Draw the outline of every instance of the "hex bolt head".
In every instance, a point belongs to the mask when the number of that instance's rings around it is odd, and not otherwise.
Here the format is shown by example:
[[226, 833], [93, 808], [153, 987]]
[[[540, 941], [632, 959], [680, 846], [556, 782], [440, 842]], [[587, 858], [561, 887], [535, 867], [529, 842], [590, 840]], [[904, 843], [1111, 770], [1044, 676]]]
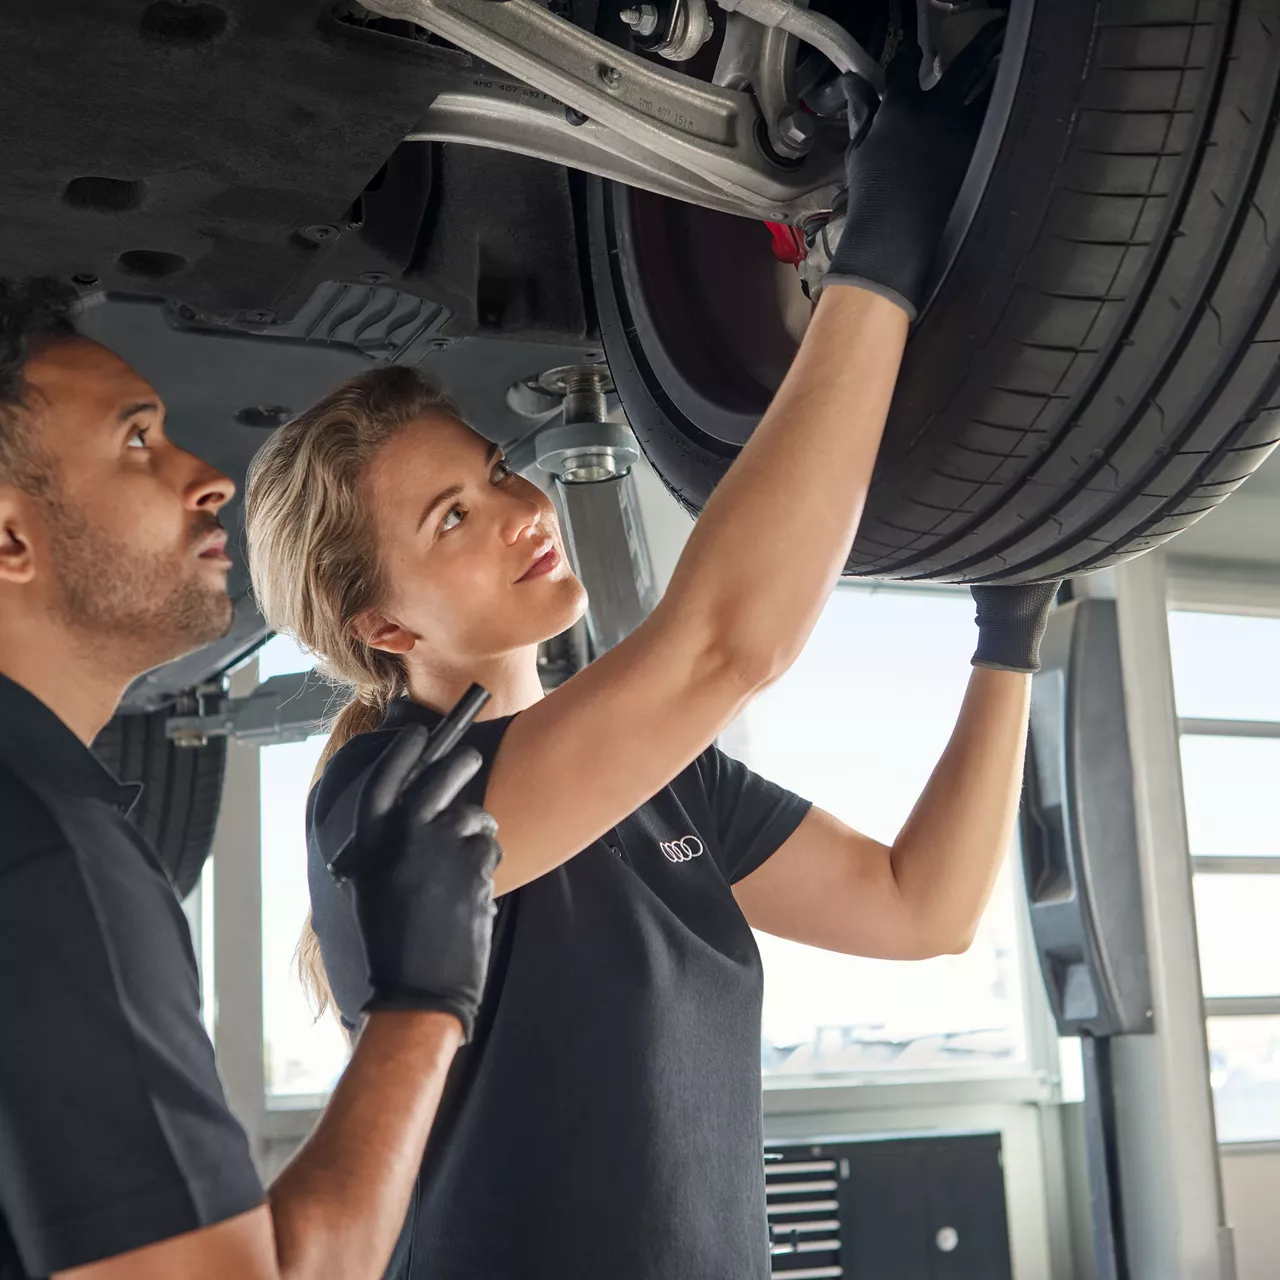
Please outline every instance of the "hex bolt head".
[[807, 153], [812, 147], [816, 138], [816, 126], [813, 116], [797, 108], [789, 108], [780, 115], [778, 122], [778, 137], [789, 148], [798, 153]]
[[599, 73], [601, 81], [609, 88], [616, 88], [621, 82], [621, 73], [616, 67], [610, 66], [603, 66]]

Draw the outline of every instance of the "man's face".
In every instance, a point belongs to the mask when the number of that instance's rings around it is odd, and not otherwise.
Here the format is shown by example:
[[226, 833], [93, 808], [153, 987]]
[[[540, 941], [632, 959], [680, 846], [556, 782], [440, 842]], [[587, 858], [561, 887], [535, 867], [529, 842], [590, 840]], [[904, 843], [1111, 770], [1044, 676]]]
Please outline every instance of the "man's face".
[[39, 451], [53, 464], [49, 496], [35, 504], [41, 514], [33, 538], [37, 575], [46, 574], [49, 606], [60, 622], [88, 639], [111, 643], [137, 657], [140, 671], [190, 651], [226, 634], [234, 609], [225, 590], [229, 561], [217, 512], [235, 494], [233, 482], [166, 439], [164, 407], [154, 389], [112, 351], [87, 339], [51, 343], [37, 350], [26, 367], [30, 409], [27, 426]]

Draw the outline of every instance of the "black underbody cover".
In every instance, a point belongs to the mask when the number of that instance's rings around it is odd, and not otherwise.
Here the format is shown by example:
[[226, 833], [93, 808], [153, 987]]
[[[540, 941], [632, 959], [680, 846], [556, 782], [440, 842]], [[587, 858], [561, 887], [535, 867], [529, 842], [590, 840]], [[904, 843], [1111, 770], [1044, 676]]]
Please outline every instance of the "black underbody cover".
[[0, 13], [0, 274], [76, 276], [88, 287], [165, 296], [206, 321], [262, 325], [292, 317], [320, 283], [378, 272], [393, 286], [444, 305], [462, 333], [479, 329], [557, 338], [585, 333], [567, 172], [544, 162], [491, 151], [402, 141], [440, 89], [476, 74], [472, 57], [408, 25], [380, 22], [344, 0], [7, 0]]

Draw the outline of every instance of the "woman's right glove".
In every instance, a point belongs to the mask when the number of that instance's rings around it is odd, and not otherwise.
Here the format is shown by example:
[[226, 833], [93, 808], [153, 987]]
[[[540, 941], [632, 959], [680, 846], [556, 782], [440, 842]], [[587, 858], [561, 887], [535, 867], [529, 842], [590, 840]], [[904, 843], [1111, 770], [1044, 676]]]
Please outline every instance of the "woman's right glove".
[[899, 304], [913, 321], [923, 303], [933, 256], [971, 158], [985, 112], [984, 82], [999, 32], [983, 30], [955, 60], [934, 89], [922, 90], [919, 81], [921, 50], [915, 42], [902, 46], [887, 69], [885, 94], [867, 130], [868, 85], [851, 72], [840, 79], [849, 104], [851, 140], [847, 154], [848, 206], [845, 223], [823, 285], [855, 285], [880, 294]]
[[487, 970], [494, 913], [492, 875], [501, 857], [494, 818], [483, 809], [455, 799], [481, 766], [481, 756], [472, 748], [459, 748], [420, 774], [415, 772], [429, 738], [424, 727], [416, 724], [400, 733], [367, 778], [358, 803], [352, 844], [342, 854], [341, 877], [350, 881], [367, 961], [371, 995], [363, 1010], [438, 1010], [456, 1015], [470, 1040]]

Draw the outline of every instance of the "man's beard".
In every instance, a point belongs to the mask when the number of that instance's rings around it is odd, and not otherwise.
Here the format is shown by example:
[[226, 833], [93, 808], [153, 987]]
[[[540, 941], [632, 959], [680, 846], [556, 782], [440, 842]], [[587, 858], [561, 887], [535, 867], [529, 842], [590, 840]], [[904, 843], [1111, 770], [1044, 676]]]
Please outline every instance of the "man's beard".
[[143, 670], [178, 657], [227, 634], [235, 609], [224, 589], [202, 579], [195, 564], [194, 545], [220, 526], [211, 516], [192, 530], [190, 542], [179, 551], [161, 553], [143, 550], [115, 538], [86, 520], [83, 515], [55, 498], [48, 502], [56, 605], [63, 621], [94, 644], [107, 644], [135, 655]]

